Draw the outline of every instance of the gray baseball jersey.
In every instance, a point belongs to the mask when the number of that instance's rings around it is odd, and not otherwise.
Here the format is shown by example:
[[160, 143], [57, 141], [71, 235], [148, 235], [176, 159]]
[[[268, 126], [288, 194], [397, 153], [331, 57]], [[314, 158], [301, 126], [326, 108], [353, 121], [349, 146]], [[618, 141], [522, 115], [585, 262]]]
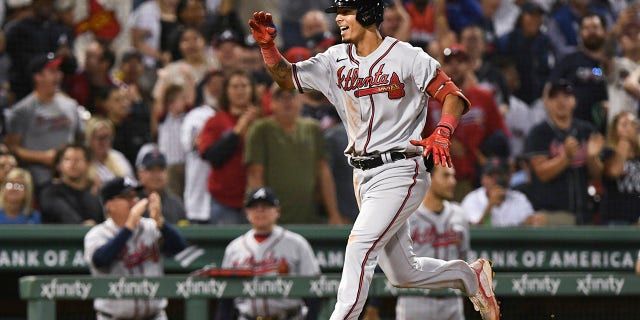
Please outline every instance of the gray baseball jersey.
[[[421, 49], [387, 36], [374, 51], [365, 57], [358, 56], [354, 44], [339, 44], [309, 59], [292, 65], [292, 81], [299, 91], [313, 89], [322, 92], [336, 108], [346, 128], [349, 141], [344, 153], [353, 156], [369, 156], [380, 152], [384, 165], [366, 170], [355, 169], [354, 182], [360, 212], [351, 231], [345, 253], [345, 261], [336, 305], [330, 320], [357, 319], [365, 303], [376, 263], [378, 263], [391, 283], [398, 286], [408, 286], [422, 288], [442, 288], [453, 287], [474, 294], [479, 287], [475, 273], [466, 262], [461, 260], [447, 261], [425, 257], [418, 257], [412, 254], [411, 241], [406, 220], [418, 208], [430, 184], [429, 176], [421, 157], [410, 155], [419, 155], [423, 148], [410, 145], [410, 139], [419, 140], [426, 120], [428, 95], [424, 92], [437, 73], [440, 64]], [[392, 161], [391, 151], [409, 153], [406, 159]]]
[[[268, 238], [261, 242], [256, 240], [254, 230], [250, 230], [243, 235], [235, 239], [226, 247], [222, 265], [223, 268], [248, 269], [260, 274], [320, 275], [320, 268], [310, 244], [300, 235], [287, 230], [277, 225]], [[240, 297], [234, 299], [235, 305], [241, 314], [255, 317], [279, 315], [283, 312], [303, 308], [304, 302], [300, 299], [284, 299], [250, 298]]]
[[[469, 224], [463, 211], [459, 205], [445, 201], [443, 210], [439, 215], [422, 206], [408, 219], [415, 255], [437, 258], [445, 260], [460, 259], [465, 259], [466, 254], [470, 247]], [[458, 297], [429, 297], [403, 296], [398, 298], [396, 309], [396, 319], [400, 320], [411, 319], [438, 320], [464, 320], [464, 312], [462, 298]]]
[[[91, 262], [95, 251], [112, 239], [121, 230], [110, 218], [104, 222], [91, 228], [84, 239], [85, 258], [90, 268], [91, 274], [95, 276], [111, 276], [120, 275], [124, 277], [131, 276], [163, 276], [163, 261], [159, 241], [161, 234], [157, 227], [155, 220], [143, 217], [127, 242], [124, 249], [117, 260], [109, 268], [98, 268]], [[167, 299], [153, 299], [149, 300], [137, 299], [94, 299], [94, 310], [108, 313], [117, 318], [133, 318], [137, 316], [151, 315], [162, 312], [167, 305]]]
[[428, 97], [424, 92], [440, 64], [420, 49], [387, 36], [377, 49], [367, 57], [358, 57], [352, 44], [342, 44], [334, 46], [310, 59], [292, 65], [293, 81], [299, 91], [310, 89], [321, 91], [336, 108], [346, 128], [349, 140], [345, 153], [359, 155], [394, 151], [421, 152], [421, 148], [411, 145], [408, 140], [419, 139], [426, 120], [426, 105]]

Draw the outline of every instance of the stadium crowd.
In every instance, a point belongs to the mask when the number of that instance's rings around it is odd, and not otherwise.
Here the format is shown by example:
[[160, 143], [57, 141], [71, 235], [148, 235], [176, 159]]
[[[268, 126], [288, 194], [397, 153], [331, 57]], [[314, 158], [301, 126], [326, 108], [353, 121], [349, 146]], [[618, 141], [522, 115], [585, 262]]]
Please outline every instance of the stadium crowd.
[[[352, 187], [352, 173], [343, 154], [348, 138], [338, 115], [322, 94], [289, 92], [275, 87], [246, 23], [253, 11], [272, 11], [278, 30], [277, 44], [290, 62], [302, 61], [340, 41], [334, 21], [323, 10], [334, 2], [329, 0], [278, 0], [256, 1], [218, 0], [5, 0], [0, 7], [0, 100], [3, 145], [0, 149], [0, 223], [57, 223], [93, 225], [103, 222], [99, 193], [101, 186], [117, 176], [138, 180], [142, 196], [158, 192], [166, 221], [179, 224], [247, 224], [242, 204], [248, 189], [270, 186], [283, 202], [279, 224], [306, 223], [349, 224], [359, 214]], [[381, 33], [413, 44], [435, 57], [472, 103], [469, 112], [464, 115], [452, 139], [451, 149], [457, 182], [453, 198], [468, 209], [472, 223], [498, 226], [519, 225], [637, 225], [640, 205], [640, 149], [638, 113], [640, 102], [640, 3], [630, 1], [600, 0], [387, 0]], [[423, 136], [428, 136], [440, 117], [441, 106], [431, 98]], [[507, 213], [515, 201], [524, 212]]]

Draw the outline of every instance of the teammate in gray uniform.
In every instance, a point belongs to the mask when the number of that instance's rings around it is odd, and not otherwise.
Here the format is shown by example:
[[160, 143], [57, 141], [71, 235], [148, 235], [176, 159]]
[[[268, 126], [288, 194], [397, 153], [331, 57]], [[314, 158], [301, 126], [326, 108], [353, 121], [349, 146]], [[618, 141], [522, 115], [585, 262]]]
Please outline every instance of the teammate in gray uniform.
[[[449, 151], [450, 139], [463, 112], [469, 108], [469, 102], [460, 90], [440, 68], [439, 63], [420, 49], [390, 37], [382, 38], [378, 29], [383, 17], [383, 0], [335, 0], [335, 4], [325, 11], [338, 14], [335, 20], [339, 28], [343, 42], [307, 60], [293, 64], [284, 59], [274, 44], [276, 33], [271, 14], [257, 11], [249, 22], [254, 38], [259, 45], [267, 68], [280, 87], [302, 91], [313, 89], [322, 92], [335, 107], [346, 128], [349, 140], [345, 153], [354, 169], [354, 186], [360, 209], [348, 239], [342, 276], [332, 320], [358, 318], [365, 302], [376, 263], [378, 263], [391, 283], [398, 287], [443, 288], [449, 287], [464, 290], [485, 319], [499, 319], [499, 308], [492, 289], [492, 271], [490, 263], [484, 259], [480, 259], [470, 265], [461, 260], [448, 261], [418, 256], [412, 253], [411, 240], [406, 220], [418, 208], [429, 186], [429, 177], [426, 166], [421, 157], [432, 156], [435, 165], [452, 166]], [[430, 96], [443, 104], [442, 116], [434, 134], [424, 139], [419, 135], [426, 122], [427, 100]]]
[[[421, 205], [407, 221], [409, 223], [414, 253], [419, 256], [431, 257], [446, 260], [461, 259], [466, 261], [466, 254], [470, 248], [469, 223], [461, 206], [455, 203], [449, 202], [453, 199], [456, 182], [454, 169], [437, 166], [431, 170], [431, 185]], [[453, 296], [433, 297], [402, 296], [397, 299], [396, 310], [396, 320], [414, 319], [427, 320], [464, 320], [464, 309], [462, 297]]]
[[[300, 235], [287, 230], [275, 224], [280, 214], [279, 200], [270, 188], [262, 187], [250, 192], [245, 201], [245, 210], [252, 229], [232, 241], [226, 248], [221, 268], [249, 270], [258, 275], [301, 275], [308, 276], [320, 274], [320, 268], [310, 244]], [[251, 298], [239, 297], [234, 299], [234, 304], [239, 314], [238, 319], [243, 320], [269, 319], [288, 320], [317, 319], [318, 300], [313, 299], [303, 299], [284, 298], [280, 299], [266, 298]], [[227, 303], [220, 303], [217, 311], [216, 320], [232, 320], [231, 304]]]
[[[116, 178], [106, 183], [101, 190], [101, 195], [107, 220], [91, 229], [84, 238], [85, 258], [89, 265], [92, 275], [97, 276], [119, 275], [124, 276], [160, 276], [164, 275], [162, 253], [171, 256], [183, 250], [186, 246], [185, 240], [177, 230], [163, 220], [160, 197], [157, 193], [151, 193], [148, 198], [140, 200], [136, 193], [138, 187], [134, 180], [126, 178]], [[144, 319], [163, 320], [167, 319], [164, 309], [167, 305], [167, 299], [107, 299], [102, 298], [94, 300], [94, 308], [97, 314], [97, 320], [124, 319]], [[150, 218], [141, 217], [148, 207], [150, 214]]]

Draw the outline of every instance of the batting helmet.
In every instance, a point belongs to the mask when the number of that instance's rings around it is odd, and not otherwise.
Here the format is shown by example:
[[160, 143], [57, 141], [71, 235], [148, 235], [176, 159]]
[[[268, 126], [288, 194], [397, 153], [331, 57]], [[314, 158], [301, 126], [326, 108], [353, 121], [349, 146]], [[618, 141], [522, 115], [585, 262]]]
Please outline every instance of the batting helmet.
[[364, 26], [368, 26], [374, 24], [379, 25], [383, 22], [384, 5], [383, 0], [335, 0], [334, 5], [325, 10], [326, 13], [337, 13], [338, 8], [353, 8], [357, 10], [356, 19], [358, 22]]

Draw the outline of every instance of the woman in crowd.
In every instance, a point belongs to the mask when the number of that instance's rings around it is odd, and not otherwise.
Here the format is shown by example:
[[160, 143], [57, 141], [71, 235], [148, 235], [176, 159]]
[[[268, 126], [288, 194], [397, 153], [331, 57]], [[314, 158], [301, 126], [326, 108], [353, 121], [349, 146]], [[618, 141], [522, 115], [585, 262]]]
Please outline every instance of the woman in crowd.
[[208, 188], [212, 198], [211, 205], [211, 223], [218, 224], [231, 224], [248, 223], [242, 209], [246, 185], [246, 170], [243, 161], [243, 149], [244, 139], [247, 129], [261, 114], [261, 109], [255, 105], [256, 101], [256, 94], [255, 85], [250, 75], [244, 71], [238, 70], [230, 73], [223, 82], [223, 89], [218, 106], [218, 112], [206, 122], [200, 136], [199, 151], [201, 156], [211, 164], [212, 168], [209, 174], [208, 183]]
[[13, 168], [7, 175], [5, 181], [0, 190], [0, 224], [41, 224], [41, 216], [39, 212], [33, 209], [33, 182], [30, 173], [26, 170], [19, 168]]
[[154, 137], [157, 129], [157, 122], [164, 118], [168, 111], [165, 105], [162, 104], [162, 99], [167, 88], [172, 85], [179, 85], [183, 87], [187, 105], [189, 107], [193, 107], [195, 102], [196, 94], [196, 87], [209, 71], [217, 66], [211, 55], [206, 53], [206, 42], [199, 30], [193, 27], [186, 27], [182, 30], [179, 40], [179, 49], [183, 59], [178, 60], [167, 65], [165, 68], [158, 70], [158, 78], [153, 91], [154, 102], [155, 100], [152, 122], [152, 133]]
[[86, 129], [86, 141], [91, 152], [93, 160], [90, 167], [89, 175], [93, 180], [96, 191], [102, 186], [104, 182], [111, 180], [116, 177], [127, 177], [135, 179], [134, 171], [131, 165], [124, 155], [120, 151], [113, 149], [114, 127], [112, 123], [108, 119], [97, 117], [93, 117], [87, 122]]
[[634, 114], [628, 111], [623, 111], [614, 117], [608, 131], [608, 145], [601, 153], [604, 165], [603, 184], [605, 190], [601, 205], [601, 224], [610, 225], [622, 225], [637, 224], [640, 217], [640, 183], [640, 159], [639, 126], [638, 120]]

